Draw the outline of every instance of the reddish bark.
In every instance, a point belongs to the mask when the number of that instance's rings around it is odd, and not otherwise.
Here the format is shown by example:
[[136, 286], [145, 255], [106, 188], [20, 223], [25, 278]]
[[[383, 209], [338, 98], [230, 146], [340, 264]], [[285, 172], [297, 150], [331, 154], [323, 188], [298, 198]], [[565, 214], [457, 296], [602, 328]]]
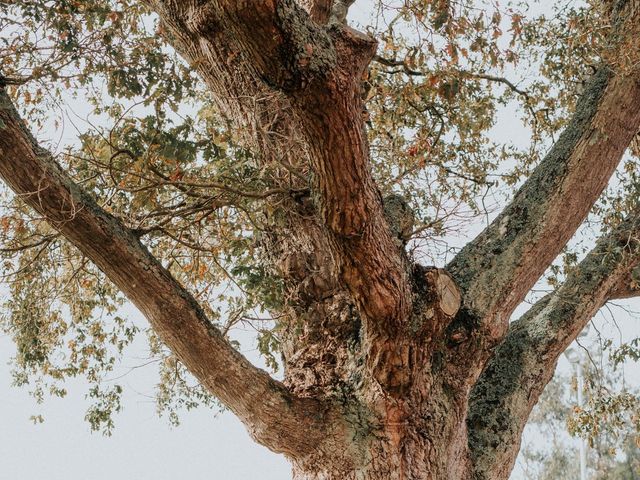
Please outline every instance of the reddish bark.
[[[138, 306], [161, 337], [205, 387], [239, 416], [257, 441], [291, 459], [296, 479], [436, 479], [507, 478], [518, 448], [519, 437], [533, 403], [548, 380], [556, 357], [608, 297], [627, 294], [631, 269], [637, 267], [635, 248], [615, 258], [595, 283], [591, 262], [602, 252], [597, 249], [565, 287], [539, 304], [517, 326], [507, 329], [511, 313], [572, 236], [600, 194], [640, 125], [640, 73], [616, 73], [605, 65], [589, 84], [566, 131], [502, 215], [458, 255], [446, 271], [413, 264], [407, 257], [384, 208], [384, 202], [372, 177], [363, 119], [360, 80], [375, 51], [374, 41], [338, 22], [329, 22], [332, 1], [301, 1], [306, 10], [292, 0], [246, 1], [194, 1], [148, 0], [160, 17], [167, 37], [204, 80], [218, 103], [265, 165], [301, 174], [294, 186], [313, 195], [278, 199], [288, 209], [265, 236], [265, 264], [284, 278], [289, 303], [280, 313], [288, 319], [283, 348], [286, 378], [282, 385], [251, 365], [222, 339], [194, 300], [120, 222], [100, 209], [31, 138], [3, 89], [1, 96], [0, 177], [97, 265]], [[539, 332], [540, 324], [550, 331], [540, 342], [520, 342], [522, 336]], [[568, 292], [581, 299], [572, 310], [563, 309], [562, 297]], [[636, 25], [639, 13], [631, 6], [624, 14]], [[511, 415], [501, 424], [496, 404]], [[624, 228], [637, 228], [637, 219], [629, 219]], [[303, 181], [313, 173], [312, 186]]]

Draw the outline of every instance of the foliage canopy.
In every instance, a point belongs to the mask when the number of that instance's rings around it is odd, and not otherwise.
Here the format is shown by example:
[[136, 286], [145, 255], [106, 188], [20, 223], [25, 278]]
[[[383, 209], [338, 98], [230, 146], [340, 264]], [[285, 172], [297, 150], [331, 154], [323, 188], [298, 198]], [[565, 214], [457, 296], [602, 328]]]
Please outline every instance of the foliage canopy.
[[[287, 293], [278, 274], [265, 263], [265, 236], [282, 221], [283, 198], [300, 198], [308, 194], [314, 177], [304, 166], [285, 162], [265, 165], [214, 104], [208, 90], [168, 43], [163, 25], [144, 4], [127, 0], [54, 1], [18, 0], [0, 3], [0, 70], [11, 95], [71, 176], [107, 211], [123, 219], [181, 284], [185, 285], [227, 336], [242, 325], [256, 330], [258, 347], [271, 369], [279, 368], [279, 331], [291, 320], [286, 316]], [[382, 195], [401, 195], [415, 215], [405, 241], [412, 256], [423, 263], [443, 265], [461, 245], [460, 240], [482, 225], [530, 174], [567, 120], [588, 78], [604, 60], [621, 71], [635, 66], [634, 54], [612, 60], [607, 2], [557, 2], [552, 10], [533, 2], [510, 2], [507, 6], [484, 0], [419, 0], [375, 2], [366, 5], [373, 16], [354, 20], [379, 42], [377, 54], [362, 82], [373, 172]], [[121, 386], [103, 383], [144, 328], [121, 315], [124, 298], [104, 275], [19, 198], [3, 190], [0, 214], [1, 269], [8, 294], [3, 305], [2, 328], [12, 336], [17, 347], [14, 372], [16, 384], [29, 386], [40, 401], [48, 394], [65, 396], [64, 378], [85, 376], [95, 403], [85, 416], [93, 428], [108, 433], [113, 426], [112, 414], [120, 409]], [[542, 289], [556, 288], [592, 244], [594, 233], [606, 232], [636, 206], [640, 185], [637, 153], [632, 150], [590, 216], [582, 234], [550, 269]], [[217, 404], [149, 330], [150, 356], [159, 364], [158, 408], [176, 422], [178, 409]], [[500, 131], [517, 119], [531, 138], [528, 143], [506, 138]], [[616, 361], [638, 360], [638, 340], [618, 346]], [[617, 403], [637, 418], [637, 400]]]

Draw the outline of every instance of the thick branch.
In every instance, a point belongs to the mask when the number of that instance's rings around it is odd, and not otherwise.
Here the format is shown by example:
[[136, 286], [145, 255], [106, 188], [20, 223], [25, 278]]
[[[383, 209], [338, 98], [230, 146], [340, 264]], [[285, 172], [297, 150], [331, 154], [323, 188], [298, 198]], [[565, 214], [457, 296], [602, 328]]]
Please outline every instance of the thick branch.
[[637, 49], [640, 20], [640, 12], [633, 2], [616, 2], [612, 15], [612, 25], [606, 60], [616, 67], [604, 64], [591, 79], [577, 104], [575, 113], [559, 139], [529, 179], [517, 193], [513, 201], [485, 231], [463, 249], [448, 268], [459, 281], [463, 289], [467, 308], [476, 312], [476, 318], [482, 318], [490, 338], [499, 339], [506, 330], [510, 315], [575, 232], [605, 187], [629, 144], [640, 128], [640, 70], [636, 67], [627, 67], [619, 60], [628, 57], [628, 49]]
[[640, 75], [615, 76], [604, 66], [589, 83], [576, 108], [576, 112], [562, 135], [529, 179], [517, 193], [513, 201], [485, 231], [463, 249], [449, 267], [463, 289], [467, 308], [475, 310], [480, 318], [484, 318], [489, 335], [499, 339], [506, 329], [511, 313], [576, 231], [603, 190], [618, 164], [625, 150], [640, 127]]
[[307, 12], [294, 0], [274, 0], [257, 2], [230, 0], [218, 0], [190, 2], [184, 2], [172, 0], [148, 0], [149, 4], [162, 16], [172, 16], [180, 18], [191, 32], [208, 40], [215, 38], [220, 41], [220, 33], [233, 38], [236, 47], [243, 51], [251, 61], [252, 67], [267, 84], [285, 91], [297, 89], [322, 77], [335, 67], [337, 59], [334, 45], [327, 30], [322, 26], [311, 20]]
[[640, 266], [640, 213], [625, 221], [608, 235], [600, 240], [595, 248], [568, 277], [564, 284], [555, 292], [546, 296], [535, 305], [520, 319], [512, 324], [504, 341], [498, 348], [473, 390], [470, 402], [468, 422], [470, 445], [476, 473], [474, 478], [498, 480], [508, 478], [519, 449], [521, 435], [530, 413], [547, 383], [551, 380], [559, 357], [596, 313], [615, 292], [621, 281], [630, 277], [632, 271]]
[[[332, 254], [343, 282], [348, 288], [363, 315], [366, 335], [391, 338], [406, 325], [411, 312], [411, 290], [406, 262], [384, 218], [382, 201], [372, 176], [363, 118], [360, 86], [362, 75], [375, 50], [376, 43], [370, 38], [343, 25], [334, 23], [326, 28], [312, 21], [306, 13], [291, 0], [277, 0], [261, 3], [259, 8], [246, 8], [246, 2], [212, 1], [203, 6], [156, 0], [151, 2], [168, 30], [168, 38], [202, 74], [225, 111], [231, 112], [235, 121], [245, 121], [237, 127], [251, 129], [256, 138], [251, 140], [264, 159], [275, 156], [271, 137], [266, 139], [260, 131], [266, 118], [277, 117], [268, 127], [303, 140], [314, 176], [317, 203], [322, 221], [330, 233]], [[275, 99], [271, 102], [245, 101], [254, 97]]]
[[316, 448], [323, 435], [324, 413], [317, 403], [292, 397], [285, 387], [254, 366], [224, 340], [221, 334], [209, 321], [195, 300], [121, 222], [104, 211], [70, 179], [48, 152], [39, 147], [20, 118], [4, 88], [0, 88], [0, 176], [22, 200], [48, 219], [51, 225], [75, 245], [102, 270], [143, 313], [161, 338], [203, 385], [242, 420], [256, 440], [274, 450], [294, 457], [303, 455]]
[[620, 279], [610, 292], [609, 299], [610, 300], [628, 299], [640, 296], [640, 268], [636, 268]]
[[310, 17], [315, 21], [319, 23], [323, 24], [327, 23], [330, 17], [333, 1], [334, 0], [298, 0], [302, 7], [308, 12]]

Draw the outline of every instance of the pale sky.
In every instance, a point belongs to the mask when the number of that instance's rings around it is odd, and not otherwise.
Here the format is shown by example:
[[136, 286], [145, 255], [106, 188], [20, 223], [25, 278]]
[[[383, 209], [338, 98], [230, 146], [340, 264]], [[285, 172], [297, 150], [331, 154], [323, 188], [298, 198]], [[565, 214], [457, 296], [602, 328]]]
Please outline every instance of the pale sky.
[[[8, 336], [0, 336], [0, 479], [35, 480], [112, 480], [116, 479], [149, 480], [172, 480], [179, 478], [194, 480], [239, 480], [246, 479], [277, 480], [290, 478], [290, 468], [284, 458], [253, 442], [237, 419], [228, 412], [215, 417], [211, 410], [201, 409], [181, 414], [182, 425], [176, 428], [170, 427], [166, 419], [158, 418], [152, 397], [157, 374], [154, 366], [138, 369], [120, 381], [125, 388], [123, 411], [115, 417], [116, 426], [112, 437], [104, 437], [98, 433], [91, 433], [87, 422], [83, 419], [87, 404], [84, 398], [87, 388], [81, 380], [68, 384], [69, 395], [65, 399], [47, 398], [43, 405], [37, 405], [26, 389], [12, 388], [9, 363], [16, 349]], [[504, 111], [498, 128], [494, 130], [496, 137], [528, 143], [528, 133], [510, 118], [513, 113]], [[619, 312], [623, 335], [628, 338], [640, 336], [640, 325]], [[142, 340], [129, 355], [120, 368], [122, 372], [140, 363], [135, 357], [145, 357], [145, 345]], [[368, 17], [367, 0], [359, 0], [352, 9], [352, 17], [364, 21]], [[44, 424], [34, 425], [28, 420], [32, 414], [43, 414]], [[130, 313], [141, 326], [146, 322], [139, 313], [131, 308]], [[604, 322], [604, 316], [600, 316], [605, 329], [615, 332], [612, 321]], [[255, 361], [259, 361], [254, 351], [243, 352]], [[640, 312], [640, 302], [634, 302], [633, 307]], [[512, 479], [522, 478], [516, 469]], [[562, 368], [568, 368], [563, 360]]]
[[[26, 389], [11, 387], [10, 368], [7, 363], [16, 350], [10, 338], [3, 336], [0, 340], [0, 458], [0, 480], [115, 480], [174, 480], [178, 478], [193, 480], [233, 480], [250, 479], [275, 480], [290, 478], [290, 467], [284, 458], [253, 442], [240, 422], [230, 413], [221, 414], [216, 418], [211, 410], [201, 409], [182, 413], [180, 427], [170, 427], [168, 421], [157, 416], [153, 399], [153, 385], [157, 380], [156, 368], [151, 366], [136, 370], [119, 381], [125, 389], [123, 412], [115, 416], [116, 427], [112, 437], [104, 437], [99, 433], [90, 433], [89, 424], [83, 419], [88, 403], [83, 399], [88, 387], [81, 381], [66, 384], [70, 393], [65, 399], [47, 398], [43, 405], [37, 405]], [[134, 359], [135, 350], [121, 368], [121, 372], [141, 362]], [[45, 419], [43, 424], [33, 425], [28, 418], [32, 415], [41, 413]], [[145, 355], [143, 334], [139, 345], [140, 357]], [[139, 313], [131, 312], [140, 319], [140, 324], [144, 321]], [[256, 356], [251, 352], [245, 352], [253, 360]]]

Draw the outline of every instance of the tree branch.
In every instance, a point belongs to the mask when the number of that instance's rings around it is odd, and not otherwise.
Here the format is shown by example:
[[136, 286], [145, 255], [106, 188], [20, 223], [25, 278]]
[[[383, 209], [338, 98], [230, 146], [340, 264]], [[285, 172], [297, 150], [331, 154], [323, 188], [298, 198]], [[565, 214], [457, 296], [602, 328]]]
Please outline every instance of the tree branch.
[[640, 296], [640, 268], [635, 268], [626, 275], [621, 278], [611, 291], [609, 296], [609, 300], [629, 299]]
[[302, 122], [311, 147], [317, 150], [315, 168], [322, 196], [326, 204], [325, 215], [329, 227], [338, 234], [348, 236], [361, 235], [365, 224], [370, 221], [371, 211], [383, 209], [371, 177], [360, 95], [361, 78], [375, 51], [376, 43], [371, 37], [344, 26], [323, 27], [313, 22], [305, 11], [292, 0], [277, 0], [259, 3], [259, 9], [252, 2], [223, 0], [205, 2], [185, 3], [168, 0], [154, 0], [149, 2], [172, 29], [173, 38], [191, 36], [190, 47], [200, 51], [187, 53], [200, 66], [207, 61], [208, 70], [200, 69], [213, 87], [214, 94], [218, 93], [220, 81], [224, 75], [219, 65], [211, 65], [208, 58], [216, 50], [230, 57], [243, 56], [245, 71], [257, 71], [259, 79], [274, 91], [286, 94]]
[[[474, 72], [466, 70], [457, 70], [456, 73], [462, 77], [480, 79], [503, 84], [507, 86], [513, 92], [523, 97], [526, 101], [530, 101], [530, 95], [527, 91], [520, 88], [506, 77], [498, 76], [480, 72]], [[388, 67], [401, 67], [397, 70], [393, 71], [387, 71], [384, 73], [403, 73], [410, 76], [427, 76], [425, 72], [413, 69], [409, 66], [405, 60], [398, 60], [394, 58], [387, 58], [376, 54], [373, 59], [376, 62]]]
[[183, 21], [189, 32], [210, 41], [219, 41], [221, 33], [234, 38], [236, 49], [244, 52], [251, 61], [252, 67], [267, 84], [284, 91], [289, 91], [298, 89], [324, 76], [335, 68], [337, 57], [334, 43], [328, 30], [310, 19], [308, 13], [293, 0], [275, 0], [259, 2], [228, 0], [181, 2], [173, 0], [147, 0], [149, 4], [162, 16], [176, 16]]
[[449, 267], [464, 291], [466, 307], [473, 311], [483, 320], [489, 338], [499, 339], [505, 333], [510, 315], [575, 232], [606, 185], [630, 142], [640, 127], [640, 74], [614, 76], [607, 67], [603, 67], [588, 84], [576, 108], [575, 114], [557, 142], [516, 195], [511, 203], [488, 228], [462, 250]]
[[506, 479], [513, 466], [519, 449], [521, 435], [530, 413], [544, 388], [553, 376], [558, 358], [605, 303], [616, 294], [618, 286], [640, 265], [640, 212], [636, 212], [598, 242], [595, 248], [571, 273], [559, 289], [540, 300], [520, 319], [511, 325], [505, 339], [499, 346], [472, 392], [468, 415], [469, 444], [477, 479]]
[[321, 24], [326, 24], [329, 20], [333, 3], [333, 0], [298, 0], [301, 6], [308, 12], [310, 17], [315, 21]]
[[103, 210], [71, 180], [47, 151], [39, 147], [18, 114], [4, 88], [0, 88], [0, 176], [22, 200], [43, 215], [49, 223], [97, 265], [148, 319], [154, 329], [166, 344], [205, 387], [242, 420], [256, 440], [275, 451], [294, 457], [313, 451], [326, 435], [326, 411], [317, 402], [293, 397], [284, 386], [253, 365], [225, 341], [220, 333], [210, 322], [195, 300], [120, 221]]
[[465, 305], [482, 323], [485, 335], [494, 341], [501, 338], [506, 331], [510, 315], [576, 231], [603, 190], [625, 151], [640, 128], [640, 69], [636, 66], [625, 66], [621, 59], [626, 59], [628, 49], [638, 45], [640, 14], [634, 2], [615, 3], [606, 59], [610, 64], [603, 64], [588, 83], [576, 106], [576, 111], [559, 139], [501, 215], [473, 241], [465, 247], [449, 266], [465, 293]]
[[[375, 40], [343, 25], [334, 23], [327, 27], [317, 24], [292, 0], [261, 2], [259, 8], [247, 7], [249, 2], [219, 1], [193, 5], [163, 0], [153, 0], [152, 4], [168, 29], [168, 38], [200, 72], [225, 109], [236, 122], [245, 121], [241, 128], [261, 123], [266, 115], [256, 108], [256, 104], [242, 103], [244, 98], [255, 96], [275, 98], [266, 108], [287, 113], [278, 117], [277, 125], [288, 135], [302, 137], [314, 176], [320, 217], [329, 232], [332, 254], [342, 281], [356, 301], [365, 322], [365, 336], [391, 338], [406, 327], [411, 313], [411, 289], [407, 263], [385, 220], [381, 198], [372, 176], [362, 110], [361, 87], [362, 76], [376, 48]], [[268, 158], [272, 140], [254, 131], [256, 138], [251, 140], [264, 158]]]

